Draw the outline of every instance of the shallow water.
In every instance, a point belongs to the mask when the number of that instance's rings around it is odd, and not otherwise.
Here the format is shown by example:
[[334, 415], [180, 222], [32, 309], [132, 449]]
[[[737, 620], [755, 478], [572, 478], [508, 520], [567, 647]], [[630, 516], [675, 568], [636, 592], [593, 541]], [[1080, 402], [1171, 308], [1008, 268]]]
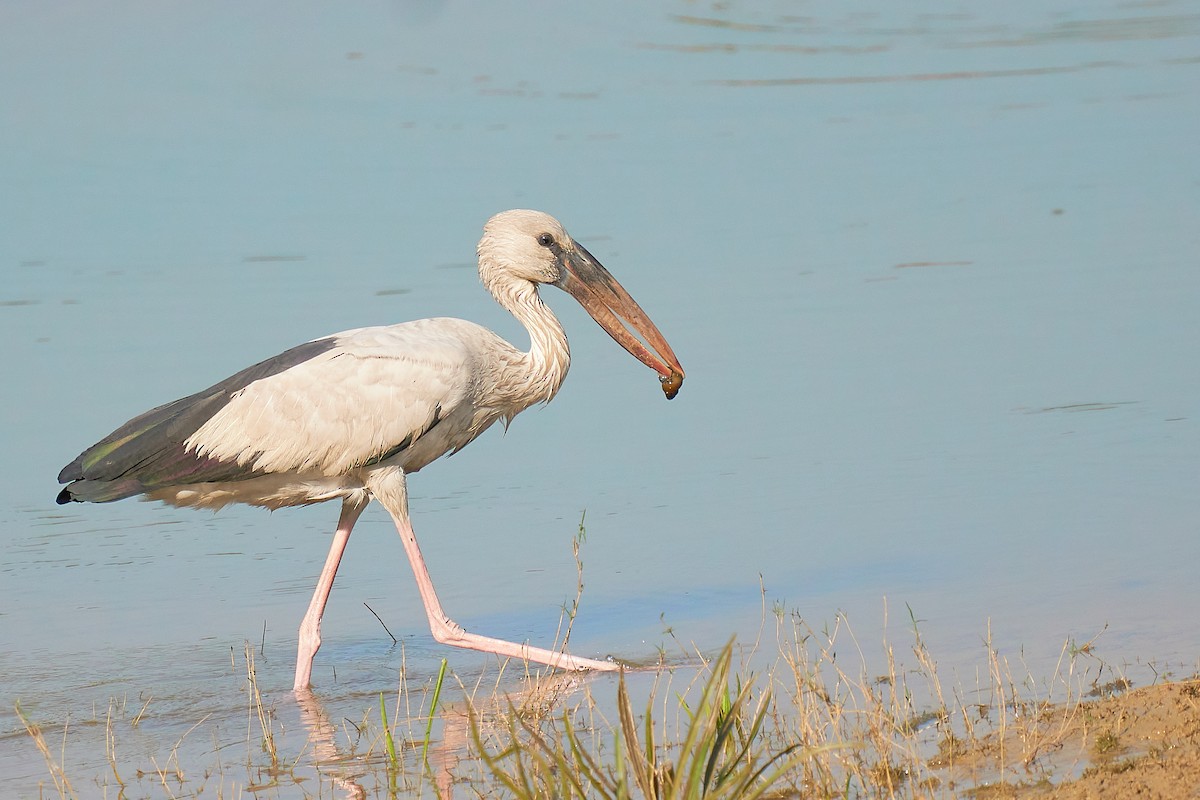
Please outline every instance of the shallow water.
[[[21, 78], [0, 86], [0, 270], [0, 345], [8, 371], [0, 478], [0, 670], [4, 699], [60, 734], [62, 721], [103, 717], [111, 699], [146, 709], [155, 726], [138, 745], [159, 758], [205, 714], [204, 745], [182, 750], [202, 765], [221, 735], [246, 747], [243, 642], [255, 644], [262, 690], [287, 708], [296, 632], [337, 516], [336, 508], [198, 513], [145, 504], [55, 507], [55, 474], [80, 450], [137, 412], [195, 390], [297, 342], [346, 328], [445, 314], [476, 320], [521, 343], [524, 335], [479, 288], [471, 267], [480, 226], [495, 210], [529, 206], [553, 212], [624, 283], [668, 337], [689, 373], [679, 399], [664, 403], [655, 380], [564, 297], [549, 297], [573, 337], [574, 368], [558, 399], [411, 479], [413, 519], [447, 610], [474, 631], [548, 643], [576, 584], [570, 541], [586, 508], [585, 595], [572, 639], [575, 652], [649, 659], [678, 639], [710, 653], [734, 633], [750, 639], [775, 604], [818, 625], [845, 611], [863, 642], [877, 643], [882, 626], [907, 628], [910, 607], [946, 674], [974, 675], [985, 636], [1040, 677], [1051, 673], [1064, 641], [1092, 639], [1105, 662], [1138, 675], [1197, 667], [1198, 552], [1200, 252], [1200, 11], [1194, 3], [1016, 4], [985, 10], [935, 2], [849, 13], [837, 4], [524, 6], [520, 12], [417, 0], [349, 9], [59, 5], [0, 9], [0, 68]], [[430, 676], [443, 656], [465, 677], [489, 662], [433, 644], [391, 523], [375, 508], [359, 522], [327, 614], [314, 679], [330, 704], [351, 718], [396, 684], [402, 657], [412, 675]], [[48, 773], [15, 715], [2, 711], [0, 778], [12, 794], [31, 797]], [[90, 776], [105, 769], [103, 742], [66, 750], [68, 774]], [[403, 641], [401, 652], [364, 603]]]

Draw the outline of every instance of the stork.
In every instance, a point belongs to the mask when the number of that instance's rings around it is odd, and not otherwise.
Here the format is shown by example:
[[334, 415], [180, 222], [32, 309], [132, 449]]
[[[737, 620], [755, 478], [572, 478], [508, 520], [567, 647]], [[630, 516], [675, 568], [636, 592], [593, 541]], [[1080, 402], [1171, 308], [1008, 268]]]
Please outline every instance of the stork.
[[553, 285], [570, 293], [623, 348], [658, 374], [667, 399], [676, 396], [685, 372], [662, 334], [614, 277], [549, 214], [528, 210], [509, 210], [489, 219], [477, 249], [480, 280], [498, 303], [524, 324], [530, 338], [530, 351], [523, 352], [484, 327], [461, 319], [437, 318], [346, 331], [307, 342], [247, 368], [202, 391], [144, 412], [83, 452], [60, 472], [58, 502], [108, 502], [139, 495], [178, 506], [216, 509], [235, 502], [274, 509], [340, 499], [341, 512], [330, 550], [299, 630], [294, 691], [308, 691], [314, 657], [321, 644], [320, 623], [351, 530], [371, 499], [377, 500], [393, 519], [414, 574], [435, 641], [569, 670], [616, 670], [619, 665], [469, 633], [444, 613], [410, 523], [405, 476], [466, 446], [499, 419], [507, 423], [524, 408], [553, 399], [568, 372], [570, 356], [566, 332], [539, 295], [539, 284]]

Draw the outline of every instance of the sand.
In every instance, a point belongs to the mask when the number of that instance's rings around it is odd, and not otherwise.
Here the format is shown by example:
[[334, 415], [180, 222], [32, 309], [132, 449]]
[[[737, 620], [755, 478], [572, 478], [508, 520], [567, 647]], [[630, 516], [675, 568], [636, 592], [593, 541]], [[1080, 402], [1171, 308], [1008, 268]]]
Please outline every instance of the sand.
[[[955, 795], [983, 800], [994, 798], [1053, 798], [1065, 800], [1090, 800], [1094, 798], [1136, 798], [1140, 800], [1200, 798], [1200, 680], [1193, 679], [1136, 689], [1102, 699], [1053, 708], [1038, 727], [1042, 740], [1032, 743], [1018, 738], [1024, 735], [1019, 727], [1003, 736], [996, 734], [982, 739], [978, 745], [956, 755], [952, 766], [945, 767], [947, 781], [941, 788], [951, 788]], [[977, 782], [968, 778], [989, 773], [1003, 777]]]

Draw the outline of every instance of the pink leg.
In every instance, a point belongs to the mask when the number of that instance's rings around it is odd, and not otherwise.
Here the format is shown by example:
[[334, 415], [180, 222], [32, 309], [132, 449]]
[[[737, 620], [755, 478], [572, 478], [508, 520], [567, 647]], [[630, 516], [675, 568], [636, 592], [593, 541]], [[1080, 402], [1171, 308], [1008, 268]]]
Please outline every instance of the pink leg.
[[621, 669], [617, 663], [577, 657], [566, 654], [469, 633], [446, 615], [439, 601], [408, 517], [406, 487], [403, 473], [396, 470], [382, 475], [375, 475], [370, 482], [372, 492], [392, 516], [408, 556], [435, 640], [440, 643], [543, 664], [560, 669], [614, 671]]
[[343, 554], [353, 527], [358, 518], [367, 505], [367, 501], [357, 502], [347, 498], [343, 503], [337, 529], [324, 567], [320, 575], [309, 607], [299, 629], [294, 691], [305, 691], [309, 688], [313, 660], [320, 646], [320, 622]]
[[430, 619], [430, 629], [438, 642], [472, 650], [492, 652], [497, 655], [545, 664], [562, 669], [599, 669], [611, 672], [620, 668], [619, 664], [608, 661], [596, 661], [592, 658], [582, 658], [531, 646], [488, 637], [468, 632], [445, 614], [427, 569], [410, 522], [405, 518], [396, 519], [396, 527], [404, 544], [404, 552], [408, 553], [408, 562], [413, 565], [413, 574], [425, 605], [425, 613]]
[[444, 644], [535, 662], [567, 670], [592, 670], [615, 671], [621, 667], [615, 663], [577, 657], [571, 655], [469, 633], [448, 617], [442, 609], [410, 523], [406, 519], [395, 521], [411, 564], [435, 640]]

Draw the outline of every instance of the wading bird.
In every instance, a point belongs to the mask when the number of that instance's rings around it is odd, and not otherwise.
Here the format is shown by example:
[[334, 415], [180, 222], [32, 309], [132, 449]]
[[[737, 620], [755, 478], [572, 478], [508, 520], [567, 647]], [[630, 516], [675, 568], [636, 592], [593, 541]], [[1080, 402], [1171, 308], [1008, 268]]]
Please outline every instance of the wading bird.
[[614, 670], [618, 665], [468, 633], [443, 612], [410, 523], [405, 476], [468, 444], [499, 419], [507, 422], [524, 409], [553, 398], [565, 378], [570, 361], [566, 332], [539, 295], [539, 284], [551, 284], [569, 292], [620, 345], [658, 374], [668, 400], [681, 386], [685, 372], [662, 334], [609, 272], [550, 215], [515, 209], [489, 219], [477, 249], [480, 279], [499, 304], [513, 314], [527, 329], [532, 346], [525, 353], [478, 324], [447, 317], [352, 330], [307, 342], [250, 367], [209, 388], [139, 415], [81, 454], [60, 472], [58, 502], [108, 502], [137, 495], [179, 506], [215, 509], [236, 502], [274, 509], [340, 499], [342, 507], [332, 545], [298, 635], [295, 691], [308, 690], [313, 660], [320, 645], [320, 621], [353, 526], [371, 499], [379, 501], [393, 519], [412, 567], [434, 637], [438, 642], [575, 670]]

